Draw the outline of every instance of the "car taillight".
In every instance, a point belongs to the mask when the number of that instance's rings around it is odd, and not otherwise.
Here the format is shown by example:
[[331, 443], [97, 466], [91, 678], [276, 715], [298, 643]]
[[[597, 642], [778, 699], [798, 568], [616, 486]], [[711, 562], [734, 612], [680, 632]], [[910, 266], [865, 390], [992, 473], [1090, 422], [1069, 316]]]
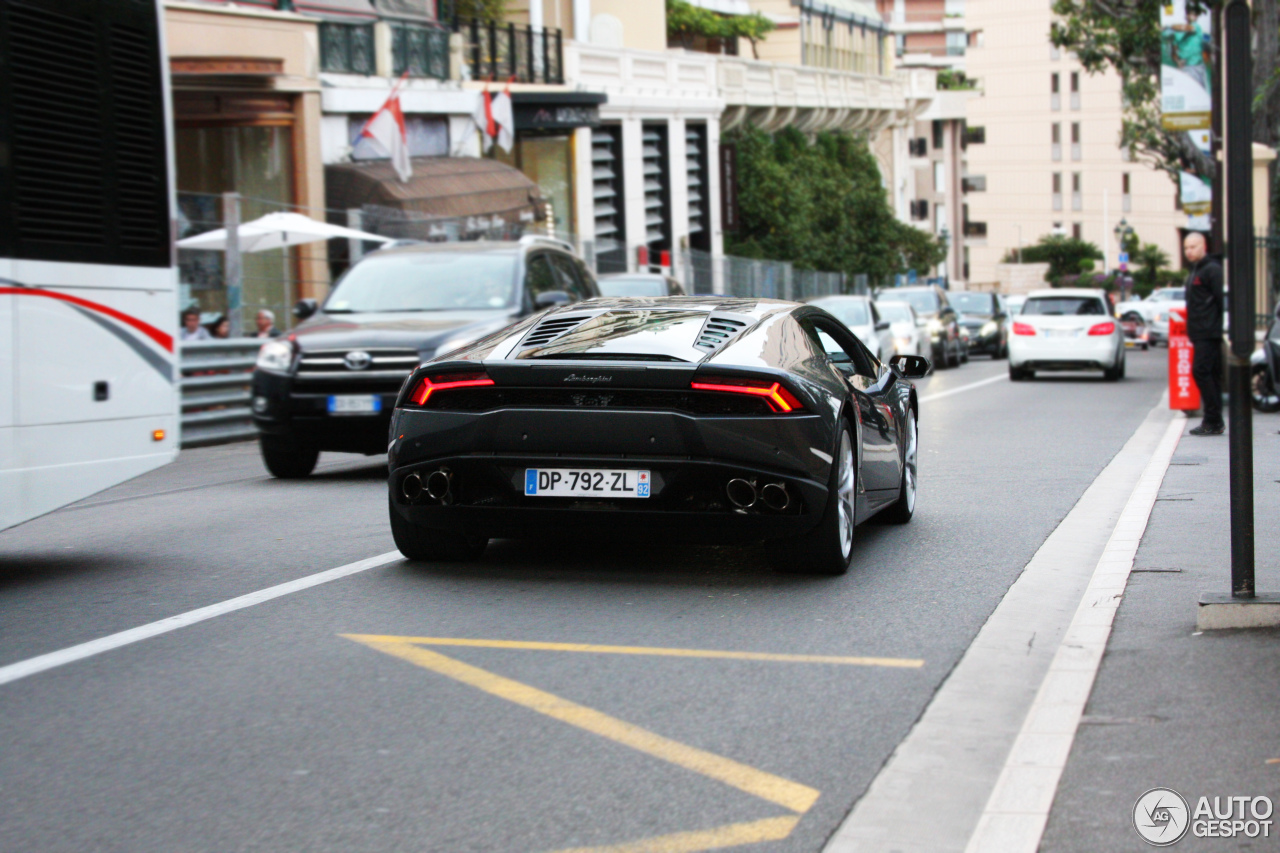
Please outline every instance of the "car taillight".
[[1114, 322], [1107, 322], [1094, 325], [1089, 330], [1088, 335], [1093, 336], [1099, 336], [1110, 335], [1115, 332], [1116, 326]]
[[697, 390], [748, 395], [761, 398], [768, 404], [771, 410], [777, 413], [791, 413], [804, 411], [803, 404], [786, 388], [777, 382], [729, 377], [709, 377], [704, 381], [691, 383], [691, 388]]
[[496, 383], [483, 371], [459, 372], [423, 377], [410, 396], [410, 402], [420, 406], [425, 405], [432, 394], [454, 389], [472, 387], [491, 386]]
[[1034, 327], [1028, 324], [1019, 322], [1015, 322], [1013, 325], [1013, 331], [1015, 335], [1021, 335], [1032, 336], [1036, 335], [1036, 331]]

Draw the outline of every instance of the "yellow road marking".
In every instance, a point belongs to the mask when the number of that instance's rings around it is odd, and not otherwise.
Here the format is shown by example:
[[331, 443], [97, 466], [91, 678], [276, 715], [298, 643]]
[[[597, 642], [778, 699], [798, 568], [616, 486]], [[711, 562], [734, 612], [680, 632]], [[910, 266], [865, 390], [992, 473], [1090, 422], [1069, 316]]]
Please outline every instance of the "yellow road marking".
[[415, 645], [413, 638], [343, 634], [349, 639], [477, 688], [493, 695], [660, 759], [716, 780], [800, 814], [807, 812], [821, 794], [817, 790], [715, 754], [680, 743], [587, 707]]
[[360, 641], [375, 640], [409, 643], [419, 645], [469, 647], [629, 655], [722, 659], [754, 661], [869, 666], [900, 668], [921, 668], [924, 660], [857, 656], [828, 656], [684, 649], [656, 647], [644, 647], [545, 642], [470, 639], [456, 638], [383, 636], [369, 635], [343, 635]]
[[786, 839], [798, 823], [799, 816], [772, 818], [753, 822], [734, 824], [713, 829], [678, 833], [614, 845], [561, 850], [556, 853], [695, 853], [741, 845]]

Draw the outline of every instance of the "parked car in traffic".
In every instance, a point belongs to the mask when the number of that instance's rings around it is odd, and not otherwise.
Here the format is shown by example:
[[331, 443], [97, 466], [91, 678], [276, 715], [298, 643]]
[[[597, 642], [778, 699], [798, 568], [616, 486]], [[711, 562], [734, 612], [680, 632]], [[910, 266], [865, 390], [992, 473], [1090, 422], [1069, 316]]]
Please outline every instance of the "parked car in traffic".
[[1119, 319], [1124, 333], [1126, 346], [1138, 348], [1145, 351], [1149, 348], [1149, 338], [1147, 325], [1143, 317], [1139, 312], [1131, 310], [1125, 312]]
[[908, 302], [883, 301], [874, 303], [876, 309], [884, 320], [890, 323], [890, 330], [894, 339], [894, 349], [896, 354], [913, 355], [927, 355], [929, 349], [927, 331], [921, 327], [914, 310]]
[[653, 273], [620, 273], [601, 276], [597, 282], [601, 295], [607, 297], [651, 297], [680, 296], [685, 294], [683, 287], [677, 280], [669, 276]]
[[816, 306], [753, 298], [697, 296], [638, 302], [632, 299], [602, 300], [558, 308], [418, 367], [397, 397], [389, 452], [390, 526], [396, 546], [409, 560], [476, 560], [492, 537], [598, 536], [607, 528], [611, 548], [631, 537], [765, 543], [772, 561], [783, 571], [843, 574], [852, 560], [856, 524], [878, 514], [895, 523], [908, 523], [914, 512], [917, 488], [917, 397], [909, 379], [924, 375], [930, 365], [922, 356], [900, 356], [880, 364], [843, 323]]
[[946, 291], [935, 285], [925, 285], [885, 289], [877, 293], [876, 300], [880, 302], [900, 301], [909, 303], [916, 312], [918, 320], [930, 343], [930, 354], [934, 365], [939, 368], [958, 366], [969, 357], [963, 342], [956, 311], [951, 305]]
[[1185, 287], [1170, 287], [1153, 290], [1146, 298], [1126, 301], [1116, 304], [1114, 311], [1115, 316], [1121, 317], [1130, 312], [1137, 312], [1146, 323], [1149, 345], [1163, 343], [1167, 345], [1169, 333], [1169, 311], [1174, 308], [1185, 308]]
[[1011, 316], [1020, 313], [1027, 298], [1025, 294], [1012, 294], [1003, 297], [1006, 305], [1006, 312]]
[[881, 317], [877, 308], [869, 296], [857, 295], [835, 295], [814, 299], [810, 303], [828, 312], [846, 325], [878, 360], [886, 361], [895, 354], [894, 338], [890, 323]]
[[518, 242], [422, 243], [378, 251], [359, 261], [338, 281], [322, 307], [303, 299], [295, 313], [304, 320], [290, 335], [267, 342], [260, 351], [253, 377], [252, 411], [266, 468], [277, 477], [306, 477], [313, 469], [321, 451], [385, 454], [392, 407], [405, 380], [422, 362], [468, 345], [530, 313], [599, 296], [594, 276], [565, 242], [527, 237]]
[[1108, 381], [1117, 381], [1125, 376], [1125, 347], [1124, 334], [1119, 322], [1111, 314], [1104, 294], [1098, 290], [1062, 288], [1032, 292], [1013, 323], [1009, 346], [1009, 375], [1012, 380], [1032, 379], [1039, 371], [1082, 371], [1101, 370]]
[[1007, 324], [1008, 314], [1000, 295], [992, 293], [959, 291], [949, 293], [949, 299], [960, 315], [959, 322], [968, 333], [968, 349], [970, 354], [986, 354], [997, 360], [1007, 355]]

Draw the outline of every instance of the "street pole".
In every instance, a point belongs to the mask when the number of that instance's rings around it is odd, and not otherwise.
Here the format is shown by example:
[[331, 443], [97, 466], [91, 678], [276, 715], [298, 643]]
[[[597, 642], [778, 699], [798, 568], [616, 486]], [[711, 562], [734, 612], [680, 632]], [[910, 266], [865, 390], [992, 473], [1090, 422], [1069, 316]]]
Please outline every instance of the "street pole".
[[1228, 358], [1231, 549], [1232, 598], [1251, 599], [1255, 596], [1252, 418], [1250, 375], [1250, 358], [1255, 346], [1254, 241], [1252, 215], [1252, 124], [1251, 13], [1247, 0], [1228, 0], [1223, 9], [1225, 48], [1222, 61], [1226, 68], [1225, 86], [1226, 138], [1226, 232], [1228, 240], [1228, 280], [1230, 287], [1230, 353]]
[[240, 337], [243, 331], [242, 304], [242, 291], [243, 275], [238, 230], [240, 223], [241, 214], [239, 193], [227, 192], [222, 194], [223, 223], [227, 233], [224, 261], [224, 280], [227, 303], [227, 316], [230, 322], [230, 335], [234, 338]]
[[1224, 165], [1222, 159], [1223, 117], [1223, 73], [1225, 68], [1223, 45], [1223, 20], [1222, 7], [1215, 3], [1211, 15], [1212, 67], [1212, 80], [1210, 150], [1210, 158], [1214, 166], [1214, 175], [1212, 183], [1209, 246], [1209, 251], [1213, 253], [1224, 253], [1223, 235], [1224, 209]]

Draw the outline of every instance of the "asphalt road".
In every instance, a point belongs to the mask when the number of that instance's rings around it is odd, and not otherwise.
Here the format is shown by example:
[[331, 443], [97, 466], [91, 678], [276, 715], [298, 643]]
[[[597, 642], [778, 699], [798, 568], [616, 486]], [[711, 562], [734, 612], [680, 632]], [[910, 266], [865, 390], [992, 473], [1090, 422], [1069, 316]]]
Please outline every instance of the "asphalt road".
[[[1115, 384], [1088, 376], [1009, 384], [1004, 363], [981, 360], [921, 381], [921, 499], [911, 525], [859, 527], [854, 568], [839, 579], [786, 576], [773, 573], [755, 548], [701, 548], [607, 538], [585, 543], [495, 542], [480, 564], [419, 567], [398, 561], [0, 686], [0, 850], [83, 851], [319, 850], [516, 851], [605, 846], [686, 832], [684, 850], [736, 838], [761, 851], [819, 851], [903, 737], [1030, 557], [1157, 402], [1165, 380], [1164, 350], [1129, 354], [1129, 379]], [[266, 478], [252, 444], [184, 452], [176, 464], [0, 535], [0, 667], [395, 549], [386, 522], [385, 467], [372, 459], [327, 454], [311, 480], [289, 483]], [[865, 660], [770, 659], [644, 652], [654, 648]], [[351, 639], [350, 635], [484, 641], [470, 646]], [[537, 648], [538, 644], [589, 644], [587, 649]]]

